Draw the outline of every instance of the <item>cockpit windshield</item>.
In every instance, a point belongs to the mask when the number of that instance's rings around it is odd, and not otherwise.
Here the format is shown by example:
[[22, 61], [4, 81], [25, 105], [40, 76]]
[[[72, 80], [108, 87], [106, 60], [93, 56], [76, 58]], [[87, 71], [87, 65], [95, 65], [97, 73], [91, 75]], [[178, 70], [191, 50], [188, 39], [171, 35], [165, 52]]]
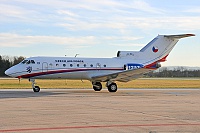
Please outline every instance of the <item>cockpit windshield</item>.
[[35, 64], [35, 61], [33, 60], [24, 60], [20, 63], [25, 64]]
[[24, 60], [20, 63], [24, 64], [29, 60]]
[[31, 63], [29, 59], [26, 63], [26, 64], [30, 64]]
[[34, 60], [30, 60], [31, 62], [31, 64], [35, 64], [35, 61]]

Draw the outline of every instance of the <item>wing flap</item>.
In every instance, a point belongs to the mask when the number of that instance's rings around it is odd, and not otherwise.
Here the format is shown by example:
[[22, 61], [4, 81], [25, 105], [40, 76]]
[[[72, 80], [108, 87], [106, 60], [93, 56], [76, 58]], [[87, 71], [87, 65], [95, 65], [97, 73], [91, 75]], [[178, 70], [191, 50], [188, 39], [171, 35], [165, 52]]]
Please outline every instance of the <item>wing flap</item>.
[[140, 69], [128, 70], [116, 73], [104, 75], [92, 77], [93, 82], [94, 81], [103, 82], [110, 81], [114, 81], [127, 82], [134, 79], [139, 78], [144, 74], [149, 72], [153, 70], [150, 69], [142, 68], [138, 68]]

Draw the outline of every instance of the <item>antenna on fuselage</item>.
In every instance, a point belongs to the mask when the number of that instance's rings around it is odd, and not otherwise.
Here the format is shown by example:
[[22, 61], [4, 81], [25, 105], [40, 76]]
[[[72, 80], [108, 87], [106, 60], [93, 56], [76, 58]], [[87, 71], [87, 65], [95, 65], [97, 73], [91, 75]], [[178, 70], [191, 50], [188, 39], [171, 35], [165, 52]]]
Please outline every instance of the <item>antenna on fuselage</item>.
[[76, 54], [75, 57], [76, 57], [80, 54]]

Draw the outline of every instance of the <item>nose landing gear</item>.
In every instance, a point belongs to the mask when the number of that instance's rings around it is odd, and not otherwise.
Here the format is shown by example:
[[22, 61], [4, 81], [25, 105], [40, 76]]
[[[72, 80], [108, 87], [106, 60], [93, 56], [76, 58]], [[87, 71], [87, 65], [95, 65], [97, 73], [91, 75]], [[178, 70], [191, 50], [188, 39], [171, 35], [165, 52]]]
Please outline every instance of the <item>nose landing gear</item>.
[[35, 86], [33, 89], [34, 92], [39, 92], [40, 91], [40, 87], [39, 86]]
[[35, 86], [36, 82], [35, 84], [35, 79], [29, 79], [30, 82], [32, 82], [32, 87], [34, 92], [39, 92], [40, 91], [40, 87], [39, 86]]

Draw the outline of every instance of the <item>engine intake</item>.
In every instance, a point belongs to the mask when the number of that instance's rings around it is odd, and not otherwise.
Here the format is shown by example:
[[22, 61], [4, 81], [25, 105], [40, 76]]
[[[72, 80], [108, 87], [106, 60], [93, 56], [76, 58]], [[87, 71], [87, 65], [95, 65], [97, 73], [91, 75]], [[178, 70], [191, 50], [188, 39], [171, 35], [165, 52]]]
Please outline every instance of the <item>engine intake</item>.
[[117, 57], [134, 57], [136, 53], [137, 55], [138, 53], [138, 51], [118, 51], [117, 53]]

